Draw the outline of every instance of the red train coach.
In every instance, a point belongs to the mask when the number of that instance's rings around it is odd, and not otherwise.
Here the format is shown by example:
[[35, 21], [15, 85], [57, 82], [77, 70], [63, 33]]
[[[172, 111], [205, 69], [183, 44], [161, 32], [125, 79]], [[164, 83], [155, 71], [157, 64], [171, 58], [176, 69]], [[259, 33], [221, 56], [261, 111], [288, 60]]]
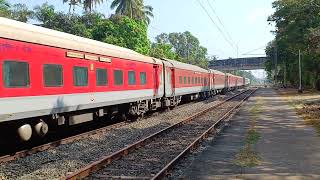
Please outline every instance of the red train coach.
[[175, 80], [173, 82], [174, 86], [174, 95], [179, 97], [188, 95], [187, 99], [188, 98], [193, 99], [200, 97], [198, 96], [208, 96], [210, 90], [209, 81], [210, 76], [209, 71], [194, 65], [187, 64], [180, 62], [166, 59], [165, 61], [171, 64], [172, 71], [174, 75], [172, 78]]
[[239, 77], [217, 71], [203, 69], [197, 66], [166, 59], [161, 60], [145, 56], [131, 50], [76, 36], [11, 20], [0, 17], [0, 133], [5, 133], [1, 137], [5, 137], [12, 132], [24, 141], [29, 140], [33, 134], [40, 136], [46, 135], [49, 128], [61, 125], [72, 125], [92, 120], [98, 120], [101, 116], [137, 117], [148, 111], [176, 106], [182, 99], [191, 100], [201, 97], [206, 97], [224, 90], [237, 88]]
[[210, 89], [215, 93], [213, 94], [219, 93], [225, 90], [226, 86], [226, 74], [222, 72], [215, 70], [210, 70], [211, 78], [209, 79], [211, 79], [210, 83], [211, 85]]
[[101, 116], [112, 111], [121, 111], [121, 107], [112, 105], [125, 104], [125, 108], [135, 115], [148, 110], [148, 100], [159, 101], [159, 98], [163, 97], [164, 91], [160, 86], [163, 80], [162, 75], [163, 66], [162, 61], [142, 55], [130, 50], [64, 33], [6, 19], [0, 17], [0, 125], [7, 121], [6, 128], [15, 122], [12, 128], [16, 128], [21, 139], [26, 140], [30, 139], [32, 132], [42, 135], [47, 134], [49, 123], [65, 123], [74, 124], [93, 119], [97, 116]]

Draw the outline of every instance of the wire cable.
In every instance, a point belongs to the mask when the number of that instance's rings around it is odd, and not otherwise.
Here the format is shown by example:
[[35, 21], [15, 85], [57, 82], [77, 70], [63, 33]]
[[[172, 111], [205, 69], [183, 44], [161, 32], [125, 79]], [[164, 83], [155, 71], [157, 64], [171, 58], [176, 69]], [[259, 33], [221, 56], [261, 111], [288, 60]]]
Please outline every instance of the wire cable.
[[197, 1], [202, 8], [210, 19], [211, 21], [218, 30], [222, 35], [225, 41], [236, 51], [237, 51], [232, 42], [231, 43], [229, 39], [228, 41], [228, 39], [221, 29], [215, 22], [207, 10], [199, 0], [197, 0]]

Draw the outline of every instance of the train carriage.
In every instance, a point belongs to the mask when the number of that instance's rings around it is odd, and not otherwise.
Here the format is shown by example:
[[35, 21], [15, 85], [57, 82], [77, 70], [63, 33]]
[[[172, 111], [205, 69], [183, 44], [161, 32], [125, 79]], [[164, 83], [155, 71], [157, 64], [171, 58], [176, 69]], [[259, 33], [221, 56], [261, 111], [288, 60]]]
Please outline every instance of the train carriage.
[[[164, 90], [161, 86], [163, 79], [163, 64], [161, 60], [148, 57], [127, 49], [95, 41], [64, 33], [6, 19], [0, 17], [0, 123], [15, 120], [24, 120], [17, 123], [18, 130], [28, 132], [32, 131], [30, 126], [41, 124], [40, 129], [45, 127], [54, 120], [67, 122], [73, 124], [94, 119], [95, 115], [101, 116], [111, 110], [103, 107], [131, 103], [129, 109], [132, 114], [147, 110], [149, 102], [143, 102], [149, 100], [160, 101], [164, 94]], [[27, 135], [21, 139], [29, 139], [30, 132]], [[82, 111], [80, 115], [75, 111]]]
[[226, 78], [226, 74], [222, 72], [215, 70], [210, 70], [211, 77], [211, 81], [210, 88], [212, 91], [216, 91], [213, 93], [218, 93], [223, 91], [226, 87], [226, 82], [225, 84]]
[[182, 99], [193, 100], [202, 97], [206, 97], [223, 90], [234, 89], [237, 85], [237, 77], [230, 74], [225, 74], [218, 71], [208, 70], [192, 65], [172, 60], [148, 57], [128, 49], [72, 35], [3, 18], [0, 18], [0, 131], [0, 137], [6, 137], [6, 132], [15, 133], [22, 141], [27, 141], [35, 134], [41, 137], [48, 133], [48, 129], [62, 125], [72, 125], [98, 119], [103, 116], [138, 117], [149, 111], [176, 106], [180, 103]]
[[173, 69], [174, 75], [174, 87], [175, 96], [181, 96], [189, 94], [200, 93], [204, 93], [209, 91], [210, 90], [209, 85], [209, 74], [208, 70], [206, 70], [197, 66], [192, 65], [172, 60], [166, 59], [165, 61], [171, 64]]

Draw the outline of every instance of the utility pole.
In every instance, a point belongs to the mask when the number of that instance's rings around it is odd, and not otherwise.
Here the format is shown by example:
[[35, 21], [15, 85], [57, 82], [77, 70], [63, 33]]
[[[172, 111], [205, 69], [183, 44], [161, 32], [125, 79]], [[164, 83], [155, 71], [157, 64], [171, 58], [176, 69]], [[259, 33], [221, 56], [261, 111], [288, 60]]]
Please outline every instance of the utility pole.
[[302, 87], [302, 79], [301, 64], [301, 51], [299, 48], [299, 88], [298, 92], [301, 93], [303, 92]]
[[277, 66], [278, 68], [277, 64], [278, 58], [277, 45], [275, 41], [274, 53], [275, 67], [275, 84], [273, 85], [277, 85], [277, 71], [278, 73]]
[[287, 70], [286, 66], [285, 59], [284, 62], [284, 88], [286, 88], [286, 68]]

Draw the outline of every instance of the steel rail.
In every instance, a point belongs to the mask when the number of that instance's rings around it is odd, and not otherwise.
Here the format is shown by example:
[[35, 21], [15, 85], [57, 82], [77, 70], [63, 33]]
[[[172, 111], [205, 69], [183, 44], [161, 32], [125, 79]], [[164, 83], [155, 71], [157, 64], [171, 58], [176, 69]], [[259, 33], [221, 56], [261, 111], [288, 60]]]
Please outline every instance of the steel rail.
[[181, 121], [161, 130], [146, 137], [126, 147], [107, 156], [102, 157], [101, 159], [90, 164], [66, 176], [63, 176], [59, 179], [70, 179], [74, 180], [78, 179], [82, 179], [90, 175], [90, 174], [99, 170], [104, 166], [112, 163], [112, 161], [120, 159], [120, 158], [129, 154], [129, 152], [142, 146], [153, 139], [170, 130], [177, 127], [187, 123], [192, 120], [205, 114], [213, 109], [214, 109], [246, 92], [250, 90], [246, 90], [233, 96], [215, 105], [186, 118]]
[[[0, 163], [3, 163], [8, 162], [34, 154], [40, 152], [66, 144], [94, 135], [103, 133], [103, 132], [108, 130], [126, 125], [127, 124], [129, 124], [125, 122], [122, 122], [115, 124], [97, 129], [95, 129], [91, 131], [79, 134], [62, 139], [51, 142], [37, 146], [34, 147], [30, 149], [18, 151], [13, 153], [0, 156]], [[178, 108], [182, 108], [186, 106], [191, 104], [189, 103], [178, 106]]]
[[12, 155], [5, 155], [0, 157], [0, 163], [2, 163], [12, 161], [16, 159], [21, 158], [40, 152], [53, 148], [57, 147], [61, 145], [66, 144], [73, 142], [77, 140], [84, 139], [84, 138], [103, 133], [114, 128], [120, 127], [125, 125], [128, 123], [126, 122], [122, 122], [104, 127], [86, 132], [76, 135], [72, 136], [62, 139], [58, 140], [34, 147], [32, 149], [24, 150], [16, 152]]
[[182, 158], [189, 152], [196, 148], [202, 141], [203, 140], [207, 138], [209, 134], [214, 132], [217, 127], [226, 119], [238, 108], [258, 89], [255, 89], [247, 96], [242, 100], [234, 107], [225, 114], [217, 121], [207, 130], [202, 134], [186, 148], [170, 162], [161, 170], [154, 176], [153, 175], [152, 180], [156, 180], [161, 179], [166, 176], [167, 172], [176, 164], [178, 163], [181, 158]]

